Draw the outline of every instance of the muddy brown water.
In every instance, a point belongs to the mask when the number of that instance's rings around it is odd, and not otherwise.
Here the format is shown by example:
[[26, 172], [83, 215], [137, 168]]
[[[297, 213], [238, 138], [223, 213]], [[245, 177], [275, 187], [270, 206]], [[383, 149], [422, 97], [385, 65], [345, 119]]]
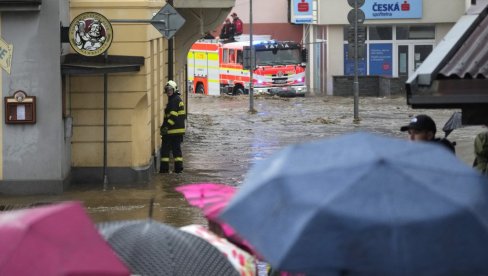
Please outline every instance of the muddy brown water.
[[[154, 175], [153, 180], [143, 187], [124, 187], [109, 185], [109, 190], [103, 191], [101, 184], [93, 183], [89, 185], [72, 187], [62, 195], [13, 197], [0, 195], [0, 209], [12, 209], [24, 207], [34, 203], [53, 202], [68, 200], [78, 200], [83, 202], [93, 220], [97, 222], [112, 220], [143, 219], [148, 216], [148, 204], [151, 197], [155, 197], [154, 218], [158, 220], [178, 227], [192, 223], [205, 224], [205, 220], [198, 209], [189, 206], [181, 195], [173, 190], [181, 184], [209, 182], [222, 183], [238, 186], [243, 183], [246, 173], [251, 166], [287, 145], [330, 137], [354, 131], [367, 131], [397, 137], [406, 138], [406, 134], [399, 131], [400, 126], [408, 123], [411, 115], [424, 113], [432, 116], [438, 125], [438, 136], [443, 135], [440, 129], [455, 110], [413, 110], [407, 106], [405, 98], [361, 98], [359, 106], [360, 124], [353, 124], [353, 99], [341, 97], [311, 97], [298, 98], [256, 97], [255, 104], [256, 114], [249, 114], [249, 96], [223, 96], [219, 97], [191, 95], [189, 99], [188, 127], [183, 146], [185, 169], [183, 174]], [[481, 126], [474, 126], [456, 130], [448, 137], [457, 143], [457, 156], [469, 164], [473, 161], [473, 141], [476, 134], [484, 130]]]

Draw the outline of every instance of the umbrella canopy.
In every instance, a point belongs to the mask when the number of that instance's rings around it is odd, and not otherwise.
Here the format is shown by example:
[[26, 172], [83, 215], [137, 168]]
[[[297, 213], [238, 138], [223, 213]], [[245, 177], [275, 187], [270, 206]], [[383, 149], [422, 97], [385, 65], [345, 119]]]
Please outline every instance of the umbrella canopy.
[[150, 220], [139, 220], [133, 221], [106, 222], [98, 225], [100, 232], [110, 244], [115, 251], [131, 269], [132, 274], [149, 275], [162, 275], [185, 276], [189, 275], [208, 276], [220, 275], [225, 276], [236, 276], [240, 274], [237, 271], [219, 250], [204, 240], [195, 236], [177, 229], [165, 224]]
[[242, 187], [220, 217], [232, 226], [260, 252], [273, 267], [294, 272], [323, 275], [342, 273], [347, 274], [382, 275], [474, 275], [488, 274], [488, 181], [453, 155], [440, 147], [429, 143], [413, 142], [362, 133], [357, 133], [318, 142], [291, 146], [277, 153], [267, 160], [257, 164], [249, 173]]
[[446, 137], [455, 129], [464, 127], [464, 125], [462, 123], [462, 112], [456, 111], [458, 112], [454, 112], [448, 120], [443, 127], [443, 131], [445, 132], [445, 137]]
[[193, 206], [197, 207], [201, 209], [206, 218], [210, 219], [215, 220], [236, 192], [236, 188], [228, 185], [211, 183], [199, 183], [197, 184], [190, 184], [182, 186], [175, 188], [175, 190], [183, 194], [187, 201]]
[[207, 219], [219, 225], [222, 229], [223, 235], [233, 242], [252, 254], [255, 254], [250, 244], [237, 235], [234, 229], [227, 224], [222, 222], [218, 217], [222, 211], [237, 191], [237, 188], [223, 184], [209, 183], [198, 183], [196, 184], [190, 184], [178, 187], [175, 190], [183, 194], [186, 199], [191, 205], [200, 208]]
[[106, 242], [100, 235], [81, 204], [77, 202], [68, 202], [59, 204], [0, 213], [0, 275], [112, 275], [130, 275], [128, 268], [124, 265]]
[[225, 255], [229, 261], [239, 273], [239, 275], [244, 276], [252, 276], [256, 275], [256, 270], [255, 259], [248, 253], [227, 240], [218, 236], [203, 226], [201, 225], [189, 225], [179, 228], [183, 231], [204, 239], [215, 247]]

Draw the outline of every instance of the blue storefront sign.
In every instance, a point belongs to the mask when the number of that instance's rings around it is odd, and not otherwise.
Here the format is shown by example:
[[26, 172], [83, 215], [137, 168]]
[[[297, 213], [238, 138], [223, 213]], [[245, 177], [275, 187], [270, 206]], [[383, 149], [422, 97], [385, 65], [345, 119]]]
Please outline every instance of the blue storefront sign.
[[422, 18], [423, 6], [422, 8], [423, 2], [422, 0], [366, 0], [364, 5], [361, 8], [364, 12], [366, 16], [366, 19], [418, 19]]
[[[354, 59], [349, 59], [348, 49], [348, 45], [344, 45], [344, 75], [349, 76], [354, 75]], [[362, 58], [358, 60], [358, 75], [365, 76], [367, 73], [367, 63], [365, 58]]]
[[393, 67], [392, 62], [393, 62], [392, 43], [383, 43], [381, 44], [369, 44], [369, 57], [370, 75], [392, 76], [392, 71]]
[[313, 23], [313, 5], [312, 0], [294, 0], [292, 1], [291, 12], [291, 22], [297, 24], [306, 24]]

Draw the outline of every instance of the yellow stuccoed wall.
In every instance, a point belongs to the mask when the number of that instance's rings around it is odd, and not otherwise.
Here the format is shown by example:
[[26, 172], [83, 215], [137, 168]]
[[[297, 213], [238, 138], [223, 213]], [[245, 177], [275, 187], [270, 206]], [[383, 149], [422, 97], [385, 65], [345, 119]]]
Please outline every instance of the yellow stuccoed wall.
[[[155, 28], [147, 24], [113, 24], [114, 34], [114, 40], [109, 50], [109, 55], [120, 55], [141, 56], [145, 57], [145, 66], [141, 67], [140, 73], [109, 74], [108, 93], [108, 167], [121, 167], [144, 168], [152, 163], [151, 155], [160, 147], [159, 126], [162, 121], [162, 112], [166, 99], [163, 95], [162, 87], [166, 80], [167, 42]], [[72, 156], [72, 167], [103, 167], [103, 76], [70, 76], [68, 104], [73, 121]], [[88, 11], [94, 11], [102, 14], [109, 19], [149, 19], [167, 2], [158, 0], [137, 0], [125, 1], [105, 0], [101, 1], [87, 0], [71, 0], [70, 5], [71, 18]]]

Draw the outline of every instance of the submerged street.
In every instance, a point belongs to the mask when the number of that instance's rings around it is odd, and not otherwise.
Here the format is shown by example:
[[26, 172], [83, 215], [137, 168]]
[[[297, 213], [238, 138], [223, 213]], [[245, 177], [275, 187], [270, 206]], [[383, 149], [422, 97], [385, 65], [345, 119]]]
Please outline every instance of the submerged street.
[[[367, 131], [407, 139], [407, 134], [399, 132], [400, 126], [408, 124], [411, 115], [424, 113], [432, 116], [437, 124], [437, 137], [443, 137], [442, 127], [455, 110], [413, 110], [407, 106], [405, 98], [361, 98], [359, 106], [360, 124], [353, 124], [353, 99], [340, 97], [319, 97], [309, 96], [302, 98], [256, 97], [255, 104], [256, 114], [249, 114], [249, 98], [245, 96], [224, 96], [216, 97], [196, 95], [190, 95], [188, 111], [187, 133], [183, 144], [184, 170], [182, 174], [170, 174], [160, 175], [155, 173], [152, 181], [144, 187], [134, 187], [111, 185], [107, 191], [102, 191], [102, 183], [90, 183], [89, 185], [72, 187], [62, 195], [52, 196], [9, 197], [0, 195], [0, 210], [20, 208], [35, 204], [68, 200], [78, 200], [84, 203], [95, 222], [114, 220], [143, 219], [148, 216], [148, 204], [151, 197], [155, 197], [154, 219], [178, 226], [196, 223], [206, 224], [199, 210], [190, 206], [174, 188], [183, 184], [208, 182], [223, 183], [235, 186], [241, 185], [249, 168], [255, 163], [269, 156], [287, 145], [330, 137], [355, 131]], [[457, 143], [457, 156], [470, 165], [474, 159], [473, 148], [474, 137], [484, 129], [478, 126], [459, 129], [450, 134], [449, 139]]]

